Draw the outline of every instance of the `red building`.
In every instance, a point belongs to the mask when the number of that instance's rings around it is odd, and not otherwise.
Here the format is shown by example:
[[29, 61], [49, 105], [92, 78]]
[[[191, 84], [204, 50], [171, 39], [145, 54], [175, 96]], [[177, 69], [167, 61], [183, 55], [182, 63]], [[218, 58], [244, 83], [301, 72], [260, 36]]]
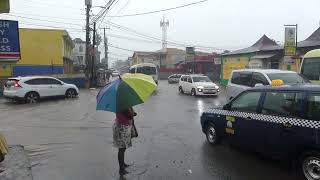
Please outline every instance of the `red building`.
[[208, 76], [213, 80], [216, 81], [220, 80], [221, 64], [221, 58], [219, 54], [213, 53], [208, 53], [196, 52], [196, 55], [193, 57], [186, 57], [186, 60], [184, 64], [183, 64], [185, 72], [188, 73], [204, 74]]

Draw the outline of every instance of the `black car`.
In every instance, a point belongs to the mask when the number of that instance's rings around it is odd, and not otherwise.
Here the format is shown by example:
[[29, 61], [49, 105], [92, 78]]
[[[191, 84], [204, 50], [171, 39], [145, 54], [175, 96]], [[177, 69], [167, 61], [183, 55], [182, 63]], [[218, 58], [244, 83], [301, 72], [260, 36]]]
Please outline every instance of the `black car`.
[[316, 85], [303, 85], [285, 86], [275, 87], [263, 86], [250, 89], [243, 92], [233, 99], [222, 108], [206, 110], [201, 117], [202, 130], [206, 135], [207, 139], [210, 144], [215, 145], [223, 140], [236, 144], [241, 147], [245, 147], [255, 151], [270, 155], [276, 158], [295, 160], [294, 162], [298, 162], [301, 174], [308, 180], [320, 179], [320, 86]]

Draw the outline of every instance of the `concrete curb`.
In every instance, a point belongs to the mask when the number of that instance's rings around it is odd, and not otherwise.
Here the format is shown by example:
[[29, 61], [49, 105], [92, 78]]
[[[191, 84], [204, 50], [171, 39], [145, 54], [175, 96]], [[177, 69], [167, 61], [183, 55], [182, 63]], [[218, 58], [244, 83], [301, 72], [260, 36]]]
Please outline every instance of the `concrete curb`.
[[0, 173], [0, 179], [3, 180], [33, 180], [33, 179], [30, 162], [26, 154], [23, 146], [10, 146], [9, 149], [9, 154], [7, 154], [4, 162], [0, 163], [0, 168], [5, 170], [4, 171]]

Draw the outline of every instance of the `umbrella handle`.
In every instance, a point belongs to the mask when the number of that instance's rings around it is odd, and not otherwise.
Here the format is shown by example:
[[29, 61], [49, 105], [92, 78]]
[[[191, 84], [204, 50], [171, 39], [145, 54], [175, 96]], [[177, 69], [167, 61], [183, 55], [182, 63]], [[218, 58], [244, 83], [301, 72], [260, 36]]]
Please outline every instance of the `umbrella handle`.
[[121, 74], [118, 75], [120, 80], [122, 80], [121, 76], [119, 75]]

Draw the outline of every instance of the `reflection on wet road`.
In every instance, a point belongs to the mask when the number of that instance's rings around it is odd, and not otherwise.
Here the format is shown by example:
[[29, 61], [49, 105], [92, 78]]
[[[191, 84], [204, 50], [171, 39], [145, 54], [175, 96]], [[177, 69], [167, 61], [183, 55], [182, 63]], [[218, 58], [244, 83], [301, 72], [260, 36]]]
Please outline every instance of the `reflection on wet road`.
[[[127, 151], [126, 159], [131, 166], [125, 179], [141, 179], [145, 180], [156, 179], [204, 179], [239, 180], [258, 179], [262, 180], [277, 179], [293, 179], [294, 177], [287, 166], [275, 161], [225, 145], [214, 147], [209, 146], [205, 141], [205, 137], [202, 133], [199, 118], [200, 114], [207, 108], [222, 105], [225, 101], [224, 91], [219, 97], [208, 98], [204, 97], [195, 98], [187, 95], [179, 95], [177, 85], [168, 85], [166, 81], [161, 81], [157, 91], [146, 104], [140, 105], [134, 108], [138, 113], [136, 123], [139, 133], [139, 137], [133, 140], [133, 147]], [[112, 127], [114, 116], [112, 112], [95, 112], [95, 96], [98, 90], [83, 90], [78, 99], [47, 101], [34, 105], [4, 103], [0, 99], [0, 130], [5, 134], [11, 144], [21, 144], [25, 146], [32, 163], [34, 180], [51, 180], [64, 179], [69, 180], [108, 179], [119, 179], [116, 151], [112, 146]]]

